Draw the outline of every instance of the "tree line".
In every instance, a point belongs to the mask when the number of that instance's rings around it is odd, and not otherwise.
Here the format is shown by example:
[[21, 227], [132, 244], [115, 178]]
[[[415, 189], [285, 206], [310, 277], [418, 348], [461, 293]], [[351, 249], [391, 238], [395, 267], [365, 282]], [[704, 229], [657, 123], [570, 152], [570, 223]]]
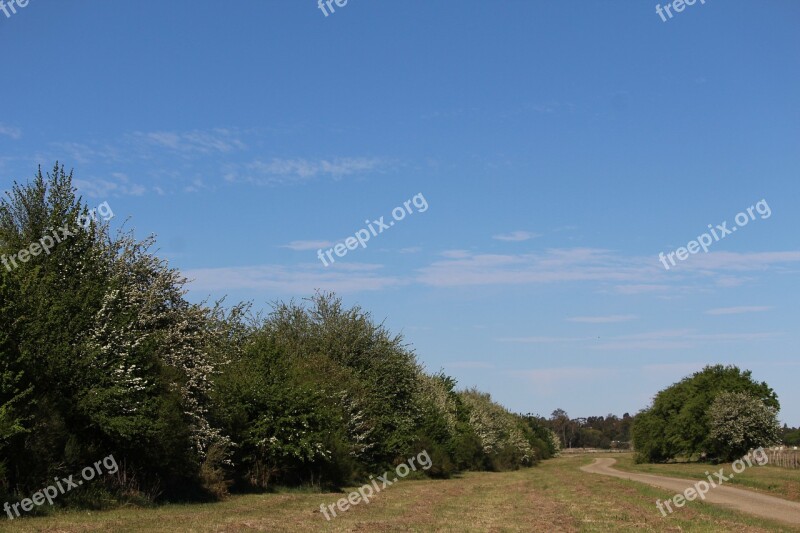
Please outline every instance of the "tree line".
[[[185, 278], [152, 252], [153, 238], [137, 241], [129, 231], [112, 234], [105, 222], [95, 220], [82, 231], [13, 269], [0, 269], [0, 498], [22, 498], [57, 476], [71, 474], [111, 453], [119, 462], [119, 472], [73, 491], [59, 503], [92, 507], [122, 502], [205, 501], [233, 492], [269, 490], [278, 485], [344, 486], [382, 471], [426, 449], [433, 465], [425, 474], [443, 478], [465, 470], [504, 470], [533, 465], [557, 452], [557, 441], [545, 425], [507, 410], [476, 389], [459, 390], [453, 377], [425, 371], [410, 346], [358, 307], [347, 308], [336, 295], [320, 292], [303, 301], [275, 302], [268, 313], [254, 312], [251, 304], [190, 303], [186, 298]], [[55, 228], [72, 223], [88, 211], [63, 166], [56, 164], [51, 172], [14, 185], [0, 204], [0, 255], [18, 253]]]
[[553, 411], [549, 419], [539, 417], [539, 423], [552, 430], [559, 437], [561, 448], [589, 448], [612, 449], [626, 449], [630, 448], [631, 429], [635, 418], [625, 412], [621, 418], [615, 415], [580, 417], [571, 419], [565, 410], [559, 408]]

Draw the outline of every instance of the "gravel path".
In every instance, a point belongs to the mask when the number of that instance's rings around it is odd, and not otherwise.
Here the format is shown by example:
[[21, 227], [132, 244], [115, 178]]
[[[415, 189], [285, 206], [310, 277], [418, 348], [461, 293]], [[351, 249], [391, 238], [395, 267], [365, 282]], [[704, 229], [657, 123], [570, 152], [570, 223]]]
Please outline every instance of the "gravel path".
[[[792, 502], [775, 497], [751, 491], [718, 484], [717, 488], [712, 488], [706, 493], [705, 501], [761, 517], [795, 525], [800, 525], [800, 503]], [[639, 482], [672, 491], [676, 494], [683, 493], [687, 488], [692, 487], [698, 480], [682, 479], [649, 474], [633, 473], [616, 470], [612, 466], [616, 463], [616, 459], [610, 458], [598, 458], [590, 465], [580, 467], [582, 471], [590, 473], [610, 476]], [[672, 503], [672, 508], [676, 513], [681, 511]], [[726, 471], [725, 476], [732, 477], [736, 475]]]

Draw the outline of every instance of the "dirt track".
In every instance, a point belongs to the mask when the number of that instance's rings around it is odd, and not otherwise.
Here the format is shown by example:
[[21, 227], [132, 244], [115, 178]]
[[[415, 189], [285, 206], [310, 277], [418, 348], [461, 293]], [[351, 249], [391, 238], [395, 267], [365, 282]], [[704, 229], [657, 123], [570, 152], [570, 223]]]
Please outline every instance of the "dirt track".
[[[705, 501], [761, 517], [795, 525], [800, 525], [800, 504], [764, 494], [723, 485], [719, 485], [706, 493]], [[692, 487], [698, 480], [681, 479], [656, 475], [625, 472], [614, 469], [612, 465], [616, 463], [616, 459], [610, 458], [598, 458], [590, 465], [580, 467], [585, 472], [610, 476], [639, 482], [672, 491], [676, 494], [684, 492], [687, 488]], [[680, 508], [676, 508], [673, 502], [672, 507], [673, 511], [680, 512]], [[725, 475], [732, 478], [733, 474], [726, 471]]]

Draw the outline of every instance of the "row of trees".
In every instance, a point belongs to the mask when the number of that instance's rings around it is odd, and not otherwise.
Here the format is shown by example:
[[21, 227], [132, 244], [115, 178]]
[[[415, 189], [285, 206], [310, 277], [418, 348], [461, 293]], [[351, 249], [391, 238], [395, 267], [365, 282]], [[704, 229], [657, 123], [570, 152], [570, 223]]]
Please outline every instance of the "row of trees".
[[551, 415], [549, 420], [542, 419], [542, 424], [554, 431], [560, 440], [562, 447], [567, 448], [581, 448], [622, 449], [630, 447], [631, 431], [634, 419], [627, 412], [620, 418], [612, 414], [605, 416], [592, 416], [584, 418], [570, 419], [567, 413], [562, 409], [556, 409]]
[[785, 424], [781, 431], [781, 439], [784, 444], [792, 446], [800, 446], [800, 428], [792, 428]]
[[[183, 276], [149, 251], [154, 241], [137, 242], [130, 233], [111, 236], [107, 226], [97, 222], [15, 268], [0, 268], [0, 498], [11, 499], [28, 495], [56, 476], [68, 476], [112, 453], [121, 467], [114, 479], [98, 480], [68, 494], [71, 500], [90, 504], [105, 500], [206, 499], [234, 490], [262, 490], [277, 484], [342, 485], [381, 471], [425, 449], [433, 460], [429, 475], [444, 477], [466, 469], [510, 469], [534, 464], [558, 451], [552, 433], [535, 419], [512, 414], [477, 390], [458, 391], [451, 376], [426, 373], [401, 337], [393, 334], [358, 307], [346, 309], [335, 295], [319, 294], [304, 302], [277, 302], [268, 315], [253, 313], [249, 305], [196, 305], [186, 301]], [[40, 172], [30, 184], [16, 184], [0, 205], [0, 254], [15, 254], [55, 228], [73, 224], [88, 209], [76, 195], [70, 175], [57, 165], [46, 178]]]

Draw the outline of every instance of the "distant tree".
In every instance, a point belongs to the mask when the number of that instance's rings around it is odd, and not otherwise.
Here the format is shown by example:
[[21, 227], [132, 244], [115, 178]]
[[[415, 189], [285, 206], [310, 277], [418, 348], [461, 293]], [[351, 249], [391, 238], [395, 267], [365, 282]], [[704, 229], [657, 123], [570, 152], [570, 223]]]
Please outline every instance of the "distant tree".
[[[553, 430], [561, 437], [562, 448], [571, 448], [572, 427], [573, 425], [566, 411], [560, 408], [555, 410], [551, 413], [550, 422], [551, 420]], [[568, 433], [570, 438], [568, 440]]]
[[711, 453], [718, 459], [730, 461], [742, 456], [752, 449], [762, 446], [771, 446], [780, 443], [780, 428], [777, 418], [777, 410], [766, 405], [759, 399], [747, 393], [737, 392], [722, 392], [716, 397], [709, 410], [710, 435], [712, 443]]
[[781, 438], [783, 442], [787, 445], [796, 446], [800, 445], [800, 428], [790, 428], [786, 425], [784, 425]]

